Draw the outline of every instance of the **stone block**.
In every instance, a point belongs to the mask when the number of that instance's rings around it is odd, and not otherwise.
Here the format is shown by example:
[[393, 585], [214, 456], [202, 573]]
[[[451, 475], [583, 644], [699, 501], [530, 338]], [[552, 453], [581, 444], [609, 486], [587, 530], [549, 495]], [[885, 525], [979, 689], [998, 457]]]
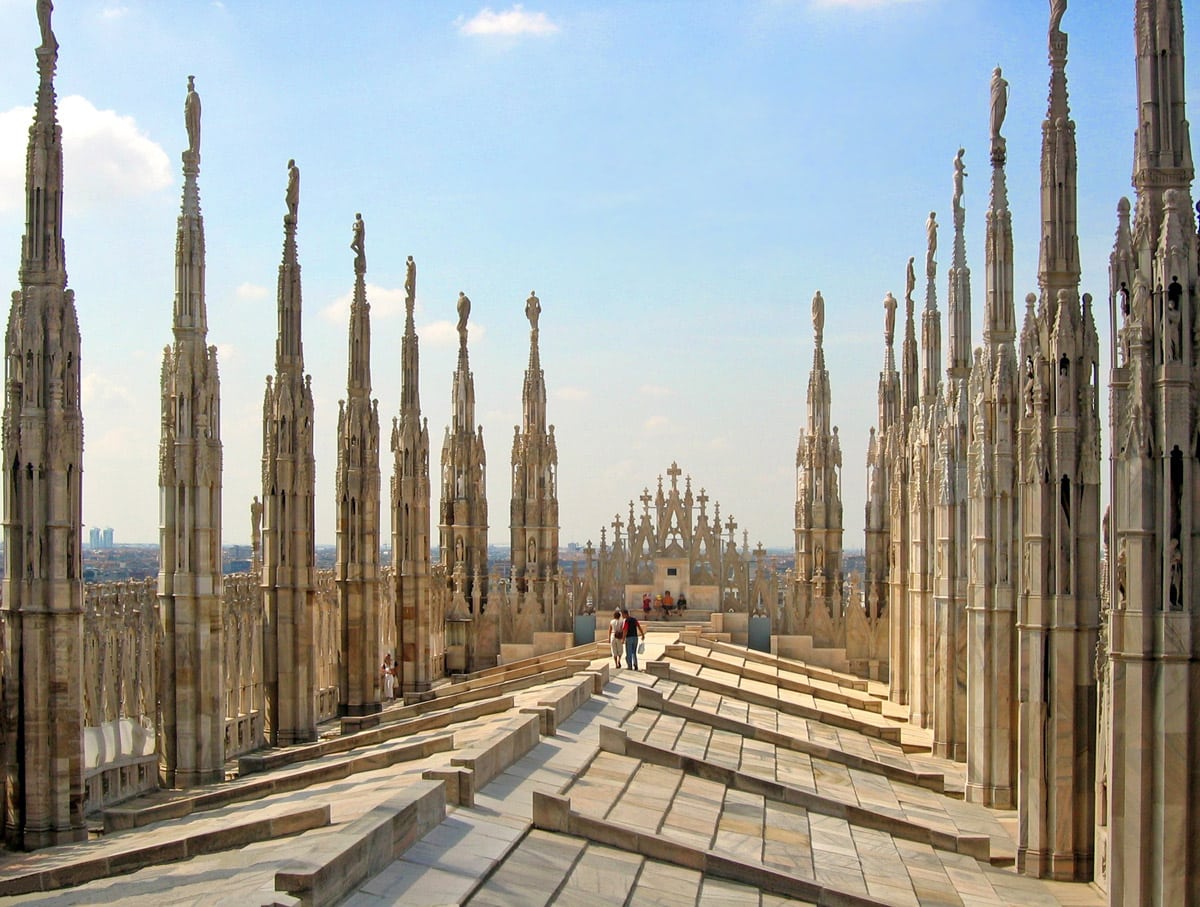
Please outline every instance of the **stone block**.
[[566, 833], [569, 831], [570, 805], [570, 800], [565, 796], [534, 790], [532, 797], [532, 819], [534, 827], [542, 830]]
[[447, 802], [459, 806], [474, 807], [474, 773], [471, 769], [459, 768], [443, 768], [423, 770], [422, 778], [428, 780], [442, 781], [445, 785]]
[[600, 724], [599, 729], [599, 747], [601, 751], [621, 755], [626, 755], [627, 732], [622, 728], [612, 725]]

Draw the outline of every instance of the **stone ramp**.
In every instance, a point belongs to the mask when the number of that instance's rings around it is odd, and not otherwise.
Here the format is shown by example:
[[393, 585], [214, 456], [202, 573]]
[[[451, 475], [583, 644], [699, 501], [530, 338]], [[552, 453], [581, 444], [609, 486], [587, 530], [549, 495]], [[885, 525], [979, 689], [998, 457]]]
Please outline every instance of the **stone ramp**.
[[[822, 902], [910, 904], [980, 904], [1049, 903], [1043, 884], [956, 852], [896, 836], [882, 829], [862, 827], [840, 816], [824, 814], [666, 766], [651, 764], [635, 757], [601, 752], [564, 795], [535, 798], [535, 825], [630, 848], [651, 848], [655, 857], [695, 867], [703, 854], [718, 854], [732, 861], [718, 869], [726, 878], [756, 883], [766, 890]], [[710, 858], [702, 864], [714, 871]]]

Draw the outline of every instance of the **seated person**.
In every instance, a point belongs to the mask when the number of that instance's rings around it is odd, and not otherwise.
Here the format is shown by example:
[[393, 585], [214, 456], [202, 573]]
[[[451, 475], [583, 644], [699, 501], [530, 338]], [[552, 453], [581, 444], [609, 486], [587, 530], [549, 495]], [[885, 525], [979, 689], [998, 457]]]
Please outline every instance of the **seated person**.
[[669, 619], [671, 611], [674, 605], [674, 601], [671, 593], [669, 590], [665, 590], [662, 597], [662, 606], [664, 619]]

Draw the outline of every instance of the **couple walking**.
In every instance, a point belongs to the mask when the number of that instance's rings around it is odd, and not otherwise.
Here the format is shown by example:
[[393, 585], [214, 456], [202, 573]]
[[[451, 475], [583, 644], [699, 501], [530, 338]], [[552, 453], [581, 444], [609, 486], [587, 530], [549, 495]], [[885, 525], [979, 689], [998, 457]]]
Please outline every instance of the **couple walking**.
[[626, 666], [639, 671], [638, 654], [643, 649], [645, 632], [639, 621], [630, 615], [628, 609], [619, 609], [613, 611], [613, 618], [610, 622], [608, 639], [616, 667], [621, 668], [621, 648], [624, 643]]

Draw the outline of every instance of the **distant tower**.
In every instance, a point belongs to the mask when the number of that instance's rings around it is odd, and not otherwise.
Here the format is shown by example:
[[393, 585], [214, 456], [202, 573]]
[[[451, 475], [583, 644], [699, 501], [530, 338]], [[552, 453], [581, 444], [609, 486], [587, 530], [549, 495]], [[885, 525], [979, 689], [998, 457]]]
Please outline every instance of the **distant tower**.
[[971, 374], [969, 392], [972, 402], [970, 453], [970, 526], [963, 539], [970, 547], [970, 582], [968, 612], [968, 746], [967, 799], [1010, 810], [1016, 803], [1017, 687], [1016, 639], [1017, 539], [1017, 489], [1016, 458], [1018, 399], [1014, 343], [1013, 244], [1005, 176], [1006, 142], [1000, 133], [1008, 86], [997, 68], [992, 78], [991, 190], [986, 220], [984, 341]]
[[1121, 202], [1117, 241], [1111, 261], [1113, 320], [1119, 326], [1110, 389], [1112, 440], [1112, 506], [1109, 653], [1111, 727], [1109, 777], [1109, 896], [1112, 903], [1200, 904], [1200, 774], [1196, 771], [1200, 742], [1200, 633], [1200, 583], [1190, 570], [1200, 559], [1200, 482], [1196, 459], [1200, 429], [1194, 371], [1197, 366], [1197, 251], [1191, 188], [1194, 172], [1185, 105], [1185, 74], [1181, 0], [1136, 0], [1135, 21], [1138, 129], [1135, 137], [1133, 180], [1138, 198], [1131, 230], [1126, 200]]
[[216, 347], [207, 347], [204, 226], [199, 201], [199, 99], [190, 76], [184, 114], [190, 145], [182, 154], [184, 183], [177, 233], [172, 345], [165, 348], [161, 378], [162, 420], [160, 439], [160, 564], [158, 594], [164, 641], [160, 677], [162, 719], [161, 772], [164, 786], [184, 788], [224, 780], [225, 741], [221, 537], [222, 445], [220, 435], [220, 394]]
[[885, 319], [885, 358], [878, 385], [878, 430], [871, 428], [867, 459], [867, 498], [865, 512], [865, 559], [864, 592], [867, 613], [872, 619], [888, 609], [889, 595], [889, 559], [892, 555], [890, 513], [888, 497], [890, 490], [887, 445], [888, 435], [903, 424], [901, 412], [901, 379], [896, 367], [894, 350], [895, 316], [898, 302], [889, 292], [884, 299]]
[[299, 195], [299, 169], [290, 161], [283, 254], [278, 283], [278, 329], [275, 377], [268, 377], [264, 401], [262, 571], [264, 599], [264, 684], [269, 744], [286, 745], [316, 740], [316, 684], [314, 606], [314, 498], [313, 405], [310, 376], [304, 374], [301, 322], [301, 277], [296, 242]]
[[1092, 878], [1094, 848], [1097, 691], [1094, 663], [1099, 615], [1100, 509], [1100, 431], [1098, 401], [1098, 338], [1088, 295], [1080, 307], [1074, 124], [1069, 115], [1066, 78], [1067, 36], [1052, 20], [1049, 35], [1050, 86], [1047, 115], [1042, 128], [1041, 240], [1039, 277], [1042, 299], [1036, 313], [1030, 296], [1021, 341], [1020, 371], [1027, 388], [1013, 406], [1020, 418], [1021, 543], [1025, 566], [1018, 612], [1019, 642], [1019, 811], [1018, 868], [1031, 875], [1083, 881]]
[[397, 645], [396, 662], [401, 665], [400, 690], [405, 693], [429, 691], [432, 680], [430, 573], [430, 511], [429, 440], [427, 420], [422, 420], [419, 393], [419, 344], [414, 324], [416, 267], [410, 255], [407, 260], [406, 293], [406, 319], [401, 351], [402, 386], [399, 419], [393, 421], [391, 447], [394, 457], [394, 469], [391, 483], [392, 553], [396, 581]]
[[539, 319], [541, 307], [537, 296], [532, 291], [524, 309], [530, 322], [530, 353], [522, 390], [523, 412], [522, 425], [515, 428], [512, 453], [511, 558], [515, 579], [531, 590], [538, 589], [558, 571], [559, 530], [557, 488], [557, 452], [553, 425], [547, 431], [545, 382], [539, 355]]
[[355, 278], [349, 324], [347, 399], [339, 404], [336, 498], [337, 517], [335, 579], [340, 610], [341, 636], [339, 675], [339, 713], [344, 716], [360, 716], [381, 710], [379, 631], [379, 561], [380, 485], [378, 401], [372, 400], [370, 362], [371, 348], [370, 309], [365, 290], [365, 230], [361, 216], [357, 214], [353, 232]]
[[829, 377], [823, 351], [824, 301], [818, 290], [813, 299], [814, 352], [808, 387], [807, 430], [801, 429], [797, 452], [797, 495], [795, 507], [795, 554], [796, 608], [801, 622], [809, 620], [815, 608], [824, 607], [831, 618], [840, 614], [843, 575], [842, 571], [843, 515], [840, 483], [842, 459], [837, 429], [830, 424], [831, 400]]
[[50, 27], [48, 3], [42, 19], [42, 43], [37, 52], [40, 80], [27, 154], [26, 215], [19, 279], [8, 321], [3, 447], [5, 460], [3, 609], [6, 622], [3, 703], [4, 835], [9, 848], [31, 849], [85, 839], [83, 767], [81, 505], [82, 422], [79, 373], [80, 341], [73, 292], [68, 289], [62, 233], [62, 149], [53, 82], [58, 46]]
[[[474, 601], [476, 577], [485, 584], [488, 567], [487, 536], [486, 461], [482, 426], [476, 427], [473, 375], [470, 370], [467, 343], [470, 300], [460, 292], [457, 308], [458, 312], [459, 354], [453, 381], [451, 424], [446, 428], [442, 453], [442, 482], [440, 536], [441, 556], [448, 578], [461, 577], [463, 595], [468, 602]], [[485, 588], [478, 591], [482, 600], [487, 598]]]

